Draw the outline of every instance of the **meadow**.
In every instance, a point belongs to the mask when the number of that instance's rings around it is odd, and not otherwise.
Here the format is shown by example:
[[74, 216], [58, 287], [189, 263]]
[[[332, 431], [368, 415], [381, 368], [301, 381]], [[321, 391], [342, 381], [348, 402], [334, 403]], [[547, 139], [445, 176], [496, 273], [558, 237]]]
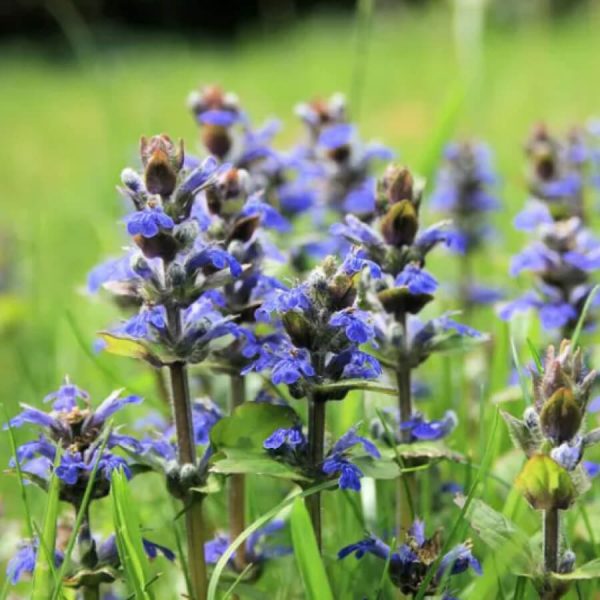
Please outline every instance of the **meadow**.
[[[9, 417], [17, 414], [21, 402], [40, 407], [44, 396], [58, 387], [66, 373], [97, 402], [119, 387], [144, 397], [143, 405], [124, 408], [115, 421], [130, 424], [151, 411], [168, 414], [149, 369], [135, 361], [92, 350], [96, 332], [119, 319], [117, 307], [84, 291], [89, 269], [125, 246], [124, 204], [115, 190], [123, 167], [136, 164], [139, 136], [165, 133], [184, 140], [190, 152], [198, 151], [198, 130], [185, 104], [188, 93], [202, 83], [216, 83], [236, 93], [255, 124], [275, 115], [284, 123], [274, 147], [287, 147], [302, 131], [293, 109], [296, 103], [342, 91], [363, 139], [377, 139], [396, 151], [400, 163], [430, 176], [421, 211], [426, 225], [439, 219], [428, 209], [427, 200], [446, 140], [473, 138], [490, 144], [499, 178], [500, 210], [491, 217], [498, 234], [473, 262], [473, 272], [513, 298], [532, 285], [526, 273], [514, 279], [508, 275], [510, 258], [528, 242], [526, 234], [515, 230], [512, 222], [527, 197], [523, 143], [534, 124], [543, 121], [560, 134], [600, 113], [600, 85], [597, 81], [600, 11], [557, 22], [526, 23], [510, 29], [486, 27], [480, 37], [467, 42], [456, 33], [451, 11], [411, 12], [388, 10], [375, 15], [368, 43], [356, 42], [355, 22], [329, 17], [310, 20], [284, 32], [254, 31], [222, 45], [200, 39], [191, 43], [168, 37], [119, 39], [118, 43], [76, 46], [75, 59], [60, 60], [23, 43], [4, 46], [0, 52], [0, 127], [4, 141], [0, 149], [0, 270], [0, 398]], [[438, 491], [438, 482], [457, 482], [467, 493], [476, 482], [475, 496], [511, 518], [532, 538], [539, 535], [540, 520], [512, 485], [525, 459], [511, 444], [499, 407], [520, 417], [527, 402], [517, 384], [508, 387], [515, 353], [524, 365], [532, 360], [528, 339], [539, 349], [557, 338], [541, 330], [535, 315], [520, 318], [512, 326], [500, 320], [491, 306], [467, 314], [468, 323], [491, 337], [489, 342], [466, 353], [434, 356], [417, 374], [432, 390], [421, 406], [431, 418], [440, 418], [449, 408], [456, 411], [460, 423], [444, 444], [464, 459], [436, 463], [435, 472], [423, 471], [418, 510], [431, 534], [439, 526], [448, 535], [456, 525], [455, 541], [471, 537], [484, 575], [460, 574], [451, 584], [460, 598], [537, 598], [532, 584], [512, 573], [504, 557], [487, 547], [463, 518], [451, 494]], [[394, 522], [394, 492], [388, 481], [365, 484], [360, 495], [348, 490], [323, 493], [323, 562], [335, 598], [396, 597], [397, 593], [384, 573], [384, 563], [373, 558], [337, 560], [337, 551], [362, 537], [366, 529], [389, 530]], [[154, 539], [178, 552], [173, 520], [178, 509], [156, 473], [135, 477], [129, 485], [143, 528]], [[565, 527], [579, 565], [599, 556], [600, 497], [597, 480], [565, 517]], [[308, 598], [294, 554], [269, 561], [257, 583], [240, 582], [235, 592], [240, 598]], [[26, 533], [21, 492], [14, 472], [0, 477], [0, 573]], [[391, 400], [374, 392], [353, 391], [346, 400], [329, 403], [327, 428], [335, 438], [360, 421], [368, 422]], [[285, 499], [292, 486], [285, 481], [248, 475], [246, 509], [249, 524]], [[456, 309], [456, 299], [446, 285], [459, 275], [459, 260], [441, 250], [426, 265], [442, 284], [433, 311]], [[161, 557], [150, 568], [161, 575], [152, 585], [157, 598], [174, 598], [173, 585], [180, 585], [180, 570]], [[205, 519], [213, 530], [226, 525], [226, 496], [220, 492], [206, 501]], [[93, 506], [93, 520], [105, 535], [112, 529], [111, 503], [104, 499]], [[590, 365], [598, 366], [597, 332], [583, 332], [580, 340]], [[600, 587], [594, 579], [573, 585], [566, 598], [595, 598]], [[46, 495], [29, 485], [26, 490], [34, 518], [42, 522]], [[226, 405], [227, 377], [215, 374], [210, 388], [214, 401]], [[13, 587], [5, 584], [2, 597], [30, 597], [28, 581]], [[12, 453], [7, 432], [0, 433], [0, 463], [7, 466]], [[598, 197], [586, 197], [592, 228], [597, 224]], [[31, 438], [29, 430], [16, 431], [19, 443]], [[236, 578], [228, 575], [220, 589], [223, 594]], [[294, 409], [304, 414], [303, 402], [295, 400]], [[590, 429], [597, 417], [588, 416]]]

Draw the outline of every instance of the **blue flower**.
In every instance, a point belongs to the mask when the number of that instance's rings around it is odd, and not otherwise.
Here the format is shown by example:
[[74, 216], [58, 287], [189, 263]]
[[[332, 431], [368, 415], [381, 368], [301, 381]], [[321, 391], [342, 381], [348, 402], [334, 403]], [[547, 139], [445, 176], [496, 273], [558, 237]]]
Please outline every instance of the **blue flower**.
[[465, 236], [459, 232], [453, 231], [446, 228], [447, 223], [442, 223], [431, 226], [418, 235], [415, 241], [414, 246], [420, 250], [424, 254], [428, 253], [434, 246], [440, 243], [444, 243], [449, 249], [457, 253], [462, 254], [466, 251], [466, 247]]
[[218, 161], [213, 157], [209, 156], [198, 166], [192, 170], [178, 188], [177, 192], [179, 195], [184, 194], [194, 194], [206, 187], [232, 168], [232, 164], [226, 163], [219, 165]]
[[356, 434], [356, 428], [352, 428], [341, 437], [333, 446], [322, 467], [323, 472], [328, 475], [339, 474], [339, 479], [338, 481], [340, 489], [350, 489], [356, 491], [361, 490], [360, 480], [363, 474], [359, 467], [351, 463], [346, 453], [352, 448], [357, 445], [361, 445], [364, 451], [374, 458], [380, 458], [380, 454], [376, 446], [369, 440]]
[[570, 442], [565, 442], [552, 449], [550, 453], [551, 458], [568, 471], [573, 471], [581, 461], [583, 453], [583, 441], [578, 435], [575, 440]]
[[433, 294], [436, 290], [438, 286], [437, 280], [426, 271], [414, 264], [410, 263], [403, 270], [395, 279], [395, 285], [400, 286], [406, 286], [411, 294]]
[[411, 441], [420, 441], [425, 440], [429, 441], [441, 439], [449, 434], [457, 426], [457, 419], [456, 414], [452, 411], [447, 411], [442, 419], [436, 420], [426, 421], [423, 416], [417, 413], [410, 420], [400, 423], [399, 427], [401, 431], [409, 431], [411, 436]]
[[175, 554], [168, 548], [144, 538], [142, 540], [144, 550], [147, 556], [151, 559], [155, 559], [159, 553], [163, 555], [167, 560], [171, 561], [171, 562], [175, 560]]
[[[432, 550], [439, 549], [439, 544], [433, 542], [425, 537], [423, 521], [416, 520], [406, 534], [406, 541], [395, 550], [391, 548], [376, 536], [371, 536], [343, 548], [338, 553], [338, 558], [342, 559], [354, 553], [359, 560], [366, 554], [372, 554], [383, 560], [389, 560], [390, 566], [390, 576], [393, 582], [405, 593], [411, 595], [417, 591], [422, 583], [431, 565], [439, 556], [432, 555]], [[480, 576], [482, 572], [480, 563], [472, 554], [470, 541], [455, 546], [441, 558], [434, 579], [435, 586], [439, 585], [446, 574], [451, 575], [459, 574], [465, 571], [470, 567]]]
[[375, 332], [370, 313], [362, 310], [351, 307], [346, 309], [333, 313], [329, 321], [329, 325], [333, 327], [340, 327], [344, 328], [345, 333], [348, 339], [359, 344], [365, 343], [374, 338]]
[[46, 396], [43, 401], [46, 403], [52, 401], [54, 401], [52, 406], [55, 411], [71, 411], [77, 404], [77, 400], [78, 398], [85, 401], [89, 401], [89, 394], [75, 385], [70, 383], [68, 377], [65, 377], [65, 382], [58, 390], [47, 395]]
[[364, 244], [367, 246], [383, 247], [383, 240], [373, 228], [359, 220], [358, 218], [351, 214], [345, 216], [345, 224], [337, 223], [331, 226], [330, 231], [331, 235], [344, 237], [357, 244]]
[[197, 115], [198, 121], [202, 124], [228, 128], [239, 122], [241, 118], [240, 114], [232, 110], [220, 109], [210, 109], [202, 112]]
[[133, 236], [140, 235], [146, 238], [151, 238], [157, 235], [163, 230], [171, 230], [175, 225], [173, 219], [164, 213], [162, 207], [158, 206], [153, 207], [147, 207], [142, 210], [133, 213], [127, 217], [125, 221], [127, 226], [128, 233]]
[[93, 294], [97, 293], [104, 284], [113, 281], [125, 281], [135, 278], [136, 274], [131, 265], [131, 255], [127, 254], [126, 256], [115, 259], [110, 259], [98, 265], [88, 274], [87, 281], [87, 288], [89, 292]]
[[[13, 585], [17, 584], [24, 574], [32, 575], [35, 569], [39, 545], [39, 541], [36, 537], [34, 540], [22, 543], [17, 552], [8, 562], [6, 573], [9, 580]], [[54, 559], [55, 567], [59, 568], [63, 560], [63, 554], [55, 549], [54, 554]]]
[[263, 447], [268, 450], [277, 450], [285, 446], [293, 448], [303, 448], [306, 444], [306, 439], [299, 425], [291, 428], [280, 428], [275, 430], [263, 443]]
[[68, 485], [73, 486], [76, 484], [82, 471], [90, 471], [93, 465], [86, 464], [83, 460], [81, 454], [78, 452], [65, 452], [61, 457], [60, 463], [56, 468], [55, 472], [58, 477]]
[[355, 349], [351, 349], [335, 355], [327, 365], [327, 370], [333, 374], [335, 374], [334, 379], [373, 379], [378, 377], [382, 374], [382, 370], [381, 366], [376, 358], [364, 352]]
[[541, 225], [548, 225], [554, 222], [549, 209], [544, 203], [536, 200], [532, 200], [526, 205], [525, 209], [518, 214], [514, 220], [514, 225], [516, 229], [526, 231], [534, 231]]
[[322, 469], [324, 473], [328, 475], [335, 474], [339, 474], [338, 484], [341, 489], [349, 489], [355, 491], [360, 491], [361, 487], [360, 480], [363, 475], [362, 471], [355, 465], [351, 463], [348, 459], [340, 455], [333, 455], [324, 461]]
[[318, 145], [329, 150], [334, 150], [340, 147], [350, 145], [356, 136], [356, 129], [353, 125], [346, 123], [339, 123], [337, 124], [331, 125], [323, 129], [318, 140]]
[[369, 259], [366, 251], [362, 248], [354, 247], [346, 256], [340, 268], [342, 272], [351, 276], [362, 271], [364, 268], [368, 268], [371, 276], [376, 279], [381, 278], [382, 274], [381, 267], [375, 262]]
[[238, 277], [242, 274], [242, 269], [239, 263], [234, 257], [224, 250], [216, 246], [205, 246], [193, 253], [186, 262], [185, 267], [189, 275], [200, 269], [207, 266], [213, 267], [219, 271], [228, 267], [232, 276]]
[[366, 214], [373, 213], [375, 209], [375, 185], [376, 183], [374, 178], [367, 178], [349, 191], [344, 200], [343, 205], [344, 212], [359, 214]]
[[[269, 559], [278, 557], [291, 553], [291, 548], [283, 546], [267, 543], [269, 536], [277, 533], [282, 530], [284, 526], [284, 522], [280, 520], [275, 520], [253, 532], [248, 538], [246, 544], [246, 555], [250, 562], [255, 563], [259, 563]], [[204, 547], [206, 563], [211, 564], [215, 564], [223, 556], [230, 544], [230, 539], [228, 535], [224, 534], [218, 534], [214, 539], [205, 543]], [[235, 555], [235, 551], [230, 558], [230, 565], [232, 565]]]
[[436, 579], [440, 581], [449, 569], [450, 575], [455, 575], [465, 572], [469, 567], [473, 569], [477, 575], [482, 575], [482, 569], [479, 560], [473, 556], [470, 545], [462, 542], [450, 550], [441, 560], [436, 573]]
[[255, 317], [257, 321], [266, 322], [271, 322], [271, 313], [278, 312], [285, 312], [293, 310], [304, 311], [310, 310], [312, 306], [312, 302], [307, 293], [307, 289], [305, 285], [301, 285], [291, 289], [285, 289], [277, 288], [272, 290], [272, 292], [264, 297], [262, 305], [255, 312]]
[[276, 209], [261, 200], [262, 192], [250, 197], [240, 212], [238, 217], [244, 217], [258, 215], [261, 217], [261, 222], [266, 228], [270, 228], [283, 233], [290, 231], [291, 227], [289, 221], [282, 216]]

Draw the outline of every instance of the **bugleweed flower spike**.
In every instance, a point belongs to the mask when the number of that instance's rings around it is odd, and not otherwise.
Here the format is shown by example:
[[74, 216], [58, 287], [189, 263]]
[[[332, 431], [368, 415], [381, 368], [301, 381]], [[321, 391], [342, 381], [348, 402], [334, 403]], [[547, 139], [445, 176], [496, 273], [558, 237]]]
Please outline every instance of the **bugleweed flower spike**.
[[[458, 323], [446, 315], [422, 323], [416, 316], [434, 297], [439, 282], [425, 269], [425, 257], [436, 245], [443, 243], [452, 248], [464, 250], [463, 239], [444, 222], [421, 231], [419, 221], [419, 213], [421, 202], [421, 187], [407, 169], [390, 165], [378, 185], [376, 212], [377, 217], [370, 226], [351, 215], [346, 216], [345, 223], [332, 226], [332, 233], [343, 236], [359, 246], [357, 256], [379, 266], [378, 278], [372, 277], [373, 269], [364, 272], [360, 291], [361, 305], [371, 310], [374, 316], [375, 337], [380, 347], [375, 354], [397, 383], [398, 395], [398, 411], [389, 424], [393, 433], [392, 440], [377, 422], [375, 431], [388, 444], [409, 444], [419, 440], [436, 440], [448, 435], [456, 425], [456, 415], [450, 410], [440, 421], [428, 421], [414, 409], [411, 386], [411, 372], [436, 351], [461, 346], [466, 338], [482, 338], [478, 332]], [[416, 480], [413, 474], [406, 473], [398, 480], [398, 528], [406, 532], [416, 516], [412, 507], [416, 492]], [[407, 458], [400, 467], [412, 467], [411, 459]]]
[[486, 286], [474, 280], [472, 276], [472, 261], [475, 254], [483, 249], [495, 232], [489, 220], [489, 213], [497, 210], [500, 206], [496, 194], [497, 178], [492, 165], [491, 151], [484, 143], [468, 142], [449, 143], [444, 152], [444, 164], [439, 171], [430, 204], [432, 209], [448, 216], [452, 221], [453, 227], [461, 238], [460, 246], [463, 250], [460, 254], [461, 271], [458, 286], [461, 307], [468, 311], [474, 306], [496, 302], [502, 298], [502, 294], [497, 290]]
[[241, 334], [232, 321], [217, 310], [221, 299], [213, 294], [215, 288], [243, 274], [241, 265], [229, 251], [239, 238], [234, 231], [227, 239], [214, 239], [202, 229], [202, 219], [195, 213], [195, 202], [198, 192], [215, 185], [230, 166], [220, 166], [213, 157], [191, 167], [186, 166], [182, 143], [176, 144], [165, 134], [141, 139], [142, 174], [130, 169], [123, 170], [121, 191], [132, 203], [134, 210], [126, 219], [127, 230], [141, 252], [129, 251], [129, 271], [117, 270], [106, 278], [104, 285], [112, 293], [134, 299], [141, 307], [138, 314], [112, 330], [101, 334], [107, 351], [145, 360], [157, 368], [166, 367], [170, 374], [170, 390], [177, 440], [176, 446], [180, 484], [175, 495], [184, 501], [188, 549], [189, 572], [194, 593], [199, 600], [205, 597], [207, 581], [203, 549], [204, 529], [202, 510], [202, 493], [195, 491], [206, 477], [206, 464], [197, 461], [193, 414], [187, 370], [189, 364], [200, 363], [210, 354], [212, 341], [227, 335], [235, 337]]
[[[515, 218], [515, 226], [519, 229], [536, 234], [536, 239], [512, 259], [510, 274], [514, 277], [527, 270], [534, 275], [534, 288], [519, 298], [500, 307], [499, 314], [502, 319], [509, 320], [515, 313], [532, 309], [537, 311], [543, 328], [547, 330], [559, 329], [562, 337], [569, 337], [573, 332], [593, 287], [592, 274], [600, 268], [600, 243], [585, 226], [583, 219], [583, 197], [584, 181], [581, 170], [586, 156], [580, 140], [573, 150], [574, 141], [570, 139], [570, 145], [551, 138], [545, 129], [537, 129], [527, 147], [531, 163], [529, 186], [533, 196], [527, 203], [524, 210]], [[586, 317], [586, 326], [593, 324], [593, 310]], [[600, 300], [597, 296], [592, 305], [597, 306]]]
[[[77, 534], [78, 556], [76, 561], [71, 560], [67, 568], [66, 585], [82, 590], [85, 598], [99, 598], [100, 585], [114, 582], [119, 574], [120, 563], [113, 536], [110, 552], [106, 541], [101, 543], [92, 534], [89, 504], [84, 504], [86, 489], [91, 484], [91, 501], [106, 497], [110, 492], [112, 471], [122, 470], [128, 479], [138, 472], [135, 464], [123, 457], [118, 450], [134, 456], [141, 451], [142, 445], [136, 438], [122, 433], [106, 429], [107, 423], [115, 413], [129, 405], [141, 403], [141, 398], [133, 395], [124, 396], [119, 389], [94, 408], [89, 394], [65, 378], [64, 384], [56, 391], [47, 395], [43, 401], [51, 404], [51, 410], [46, 412], [28, 405], [5, 426], [15, 428], [29, 424], [39, 426], [42, 430], [38, 438], [24, 443], [16, 448], [16, 455], [9, 465], [14, 468], [18, 462], [24, 478], [47, 491], [53, 476], [59, 479], [59, 499], [72, 505], [76, 514], [82, 513], [82, 525]], [[25, 573], [33, 573], [40, 551], [40, 540], [35, 538], [24, 543], [8, 565], [8, 577], [14, 585]], [[175, 558], [170, 551], [145, 540], [144, 545], [149, 556], [156, 555], [157, 548], [170, 559]], [[57, 568], [63, 561], [63, 549], [53, 549]], [[89, 480], [95, 471], [94, 480]]]
[[[427, 587], [426, 595], [433, 595], [441, 591], [439, 586], [448, 585], [448, 578], [466, 571], [470, 568], [478, 575], [482, 575], [482, 569], [478, 559], [472, 554], [470, 541], [456, 545], [442, 556], [442, 536], [439, 530], [430, 538], [425, 537], [425, 523], [417, 518], [403, 535], [403, 543], [394, 549], [377, 537], [370, 535], [364, 539], [343, 548], [338, 553], [338, 558], [343, 559], [354, 554], [358, 560], [367, 554], [371, 554], [385, 561], [389, 561], [389, 577], [392, 582], [405, 595], [415, 596], [423, 585], [429, 570], [437, 562], [437, 568]], [[444, 598], [450, 599], [446, 589], [444, 590]]]
[[541, 372], [532, 371], [533, 391], [533, 405], [527, 408], [521, 421], [508, 413], [502, 413], [514, 442], [526, 455], [527, 461], [516, 481], [517, 485], [531, 506], [542, 513], [543, 531], [543, 561], [532, 577], [541, 597], [548, 600], [561, 598], [567, 592], [568, 582], [552, 577], [554, 573], [569, 573], [575, 569], [575, 555], [566, 542], [565, 531], [561, 524], [561, 513], [570, 509], [578, 498], [589, 488], [588, 466], [583, 460], [585, 449], [600, 441], [600, 430], [585, 431], [585, 416], [590, 397], [591, 388], [598, 373], [586, 367], [581, 349], [574, 350], [569, 340], [563, 340], [558, 350], [550, 346], [545, 354]]
[[[364, 441], [354, 433], [332, 447], [329, 456], [325, 452], [326, 402], [343, 399], [359, 380], [376, 378], [382, 373], [378, 361], [359, 347], [373, 341], [375, 333], [371, 315], [357, 307], [356, 275], [364, 269], [371, 269], [374, 277], [381, 273], [378, 266], [352, 251], [341, 264], [330, 256], [309, 274], [305, 281], [292, 289], [274, 290], [256, 312], [257, 320], [271, 322], [282, 330], [264, 340], [257, 358], [245, 371], [259, 371], [270, 370], [273, 384], [285, 384], [294, 398], [306, 398], [308, 403], [308, 434], [306, 439], [298, 427], [278, 431], [265, 442], [265, 448], [276, 453], [284, 453], [284, 459], [306, 470], [311, 480], [318, 481], [323, 475], [346, 474], [340, 481], [340, 487], [359, 488], [358, 479], [363, 473], [352, 468], [345, 452], [351, 447]], [[314, 494], [306, 499], [318, 544], [321, 545], [321, 505], [320, 494]], [[367, 450], [372, 456], [379, 456], [372, 443]], [[336, 385], [346, 381], [346, 386]]]

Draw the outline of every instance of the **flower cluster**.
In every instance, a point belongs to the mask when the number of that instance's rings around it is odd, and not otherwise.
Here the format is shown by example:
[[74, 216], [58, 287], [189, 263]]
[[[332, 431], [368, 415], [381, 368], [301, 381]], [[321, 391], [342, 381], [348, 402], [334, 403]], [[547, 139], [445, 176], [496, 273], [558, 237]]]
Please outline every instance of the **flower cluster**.
[[271, 336], [267, 337], [258, 351], [258, 358], [242, 372], [269, 370], [274, 384], [287, 384], [293, 396], [298, 398], [317, 395], [322, 400], [343, 398], [348, 390], [328, 391], [327, 385], [344, 380], [376, 378], [382, 371], [377, 360], [359, 348], [363, 344], [374, 341], [375, 331], [370, 313], [359, 309], [356, 304], [355, 275], [364, 268], [372, 268], [377, 275], [378, 268], [369, 261], [363, 260], [359, 254], [351, 252], [340, 266], [332, 256], [328, 258], [308, 275], [304, 283], [290, 289], [276, 290], [267, 298], [256, 312], [256, 318], [260, 321], [273, 323], [281, 329]]
[[65, 383], [55, 392], [47, 395], [44, 401], [51, 402], [52, 409], [49, 413], [24, 404], [22, 412], [11, 419], [5, 427], [20, 427], [26, 424], [32, 424], [42, 428], [42, 433], [34, 440], [26, 442], [17, 448], [16, 455], [11, 461], [11, 467], [18, 461], [24, 476], [45, 489], [53, 472], [61, 481], [60, 498], [77, 506], [81, 503], [92, 471], [96, 468], [96, 475], [92, 489], [92, 498], [99, 498], [108, 495], [112, 470], [122, 469], [129, 478], [132, 473], [127, 461], [113, 451], [120, 448], [135, 452], [140, 449], [140, 442], [133, 437], [114, 431], [105, 431], [107, 421], [119, 410], [128, 405], [142, 402], [139, 396], [122, 396], [120, 390], [114, 392], [94, 409], [91, 405], [89, 394], [65, 379]]
[[[381, 347], [376, 355], [399, 381], [400, 412], [396, 421], [397, 430], [404, 441], [418, 439], [418, 432], [423, 430], [424, 418], [412, 410], [410, 373], [433, 352], [450, 347], [465, 338], [477, 338], [481, 335], [474, 330], [458, 323], [446, 315], [423, 322], [416, 316], [433, 298], [438, 286], [436, 278], [425, 269], [426, 255], [437, 245], [442, 243], [453, 249], [465, 251], [465, 238], [443, 222], [420, 231], [419, 212], [421, 204], [421, 188], [407, 169], [390, 165], [379, 183], [376, 205], [377, 218], [370, 225], [359, 220], [353, 215], [346, 216], [345, 223], [332, 226], [332, 234], [343, 236], [359, 246], [356, 254], [371, 265], [362, 278], [360, 291], [363, 305], [367, 306], [374, 316], [375, 339]], [[455, 419], [452, 415], [438, 431], [447, 433], [452, 429]]]
[[[324, 475], [337, 476], [340, 489], [350, 489], [356, 491], [361, 489], [360, 479], [364, 476], [362, 470], [352, 462], [353, 454], [351, 450], [359, 445], [363, 449], [363, 454], [377, 460], [381, 456], [376, 446], [367, 438], [357, 435], [356, 428], [352, 428], [336, 441], [325, 456], [321, 465], [316, 465]], [[308, 459], [308, 446], [306, 438], [302, 430], [298, 425], [290, 428], [280, 428], [276, 430], [264, 441], [263, 446], [269, 453], [277, 459], [306, 472], [307, 475], [315, 475], [310, 472], [312, 467]]]
[[[574, 138], [563, 144], [551, 137], [544, 128], [537, 129], [527, 147], [531, 162], [530, 181], [530, 190], [533, 195], [522, 212], [515, 218], [515, 226], [519, 229], [536, 234], [536, 238], [520, 253], [513, 258], [510, 273], [514, 277], [527, 270], [534, 275], [534, 288], [519, 298], [500, 307], [499, 316], [508, 321], [515, 313], [534, 308], [538, 312], [544, 329], [560, 329], [565, 338], [573, 332], [593, 287], [592, 274], [600, 268], [600, 243], [584, 225], [583, 186], [582, 166], [587, 155], [580, 139]], [[592, 317], [588, 316], [588, 324], [592, 324]]]
[[438, 172], [436, 186], [431, 199], [431, 209], [446, 214], [452, 221], [460, 240], [459, 246], [464, 248], [460, 287], [463, 304], [467, 307], [479, 304], [488, 304], [500, 300], [501, 294], [496, 290], [485, 286], [471, 279], [469, 259], [478, 250], [483, 248], [494, 232], [487, 218], [490, 212], [498, 210], [499, 203], [494, 193], [494, 186], [498, 181], [492, 165], [491, 152], [485, 144], [470, 142], [448, 144], [444, 153], [445, 162]]
[[389, 576], [394, 585], [399, 588], [403, 594], [417, 594], [430, 569], [434, 568], [435, 572], [428, 582], [427, 594], [435, 594], [442, 583], [450, 576], [462, 573], [470, 568], [478, 574], [482, 574], [481, 565], [472, 553], [470, 541], [456, 545], [441, 557], [442, 543], [440, 530], [430, 538], [426, 538], [424, 522], [417, 519], [406, 533], [406, 539], [397, 549], [393, 549], [376, 536], [371, 536], [345, 547], [338, 552], [338, 557], [342, 559], [354, 553], [358, 560], [366, 554], [371, 554], [385, 561], [389, 561]]

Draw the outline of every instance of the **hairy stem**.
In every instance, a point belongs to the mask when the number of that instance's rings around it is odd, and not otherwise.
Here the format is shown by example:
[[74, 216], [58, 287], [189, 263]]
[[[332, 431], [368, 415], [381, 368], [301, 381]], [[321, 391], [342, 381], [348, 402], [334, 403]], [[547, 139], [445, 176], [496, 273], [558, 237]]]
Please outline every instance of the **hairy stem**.
[[544, 541], [543, 545], [544, 551], [544, 569], [546, 573], [557, 572], [558, 568], [559, 529], [559, 513], [557, 509], [544, 510]]
[[[229, 520], [229, 532], [231, 541], [235, 539], [245, 530], [245, 475], [237, 474], [229, 477], [229, 496], [228, 500]], [[230, 415], [235, 408], [243, 404], [245, 400], [245, 381], [243, 377], [238, 375], [232, 375], [230, 378]], [[247, 566], [246, 545], [244, 542], [236, 551], [234, 561], [236, 567], [240, 572]]]
[[[195, 444], [187, 367], [184, 362], [178, 361], [169, 366], [171, 385], [171, 399], [173, 410], [178, 448], [178, 460], [180, 465], [189, 464], [196, 464], [196, 449]], [[188, 555], [188, 567], [192, 588], [192, 594], [196, 600], [205, 600], [207, 593], [207, 579], [204, 552], [204, 525], [201, 498], [191, 494], [186, 503], [186, 510], [185, 514]], [[172, 306], [167, 309], [167, 317], [170, 334], [174, 340], [178, 339], [181, 333], [181, 319], [180, 310], [176, 307]]]
[[[325, 418], [326, 412], [326, 402], [321, 400], [316, 400], [311, 397], [309, 403], [308, 435], [309, 455], [310, 466], [316, 475], [323, 463], [324, 455]], [[307, 497], [305, 501], [312, 523], [319, 550], [321, 551], [322, 547], [321, 504], [321, 497], [320, 492]]]
[[[403, 333], [404, 353], [403, 359], [397, 366], [396, 375], [398, 394], [399, 422], [404, 423], [412, 418], [413, 412], [411, 388], [411, 369], [408, 360], [409, 348], [405, 314], [401, 321]], [[400, 535], [410, 527], [415, 516], [414, 511], [414, 500], [416, 496], [416, 480], [413, 473], [405, 473], [397, 480], [397, 518], [398, 534]], [[411, 438], [410, 430], [400, 430], [400, 438], [402, 443], [409, 443]], [[411, 466], [404, 463], [404, 467]]]

